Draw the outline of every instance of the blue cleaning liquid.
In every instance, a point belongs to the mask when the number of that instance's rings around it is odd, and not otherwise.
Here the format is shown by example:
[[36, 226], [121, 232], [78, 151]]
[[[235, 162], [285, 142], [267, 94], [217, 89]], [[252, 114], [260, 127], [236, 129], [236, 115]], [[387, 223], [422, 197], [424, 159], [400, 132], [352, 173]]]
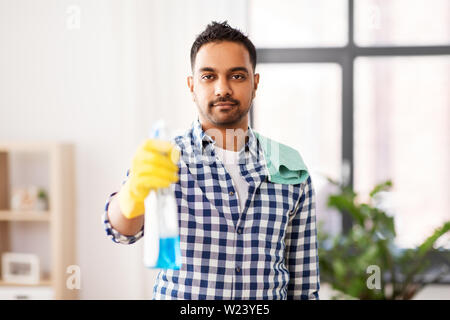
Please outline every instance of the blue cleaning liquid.
[[[180, 270], [181, 266], [181, 258], [180, 239], [178, 227], [178, 211], [176, 199], [174, 194], [169, 187], [162, 189], [158, 189], [157, 192], [150, 192], [145, 201], [145, 227], [144, 231], [146, 235], [144, 238], [144, 265], [149, 268], [168, 269]], [[169, 141], [169, 136], [168, 136], [164, 121], [160, 120], [153, 127], [150, 137], [155, 139], [159, 139]], [[158, 228], [152, 230], [151, 224], [158, 226]]]
[[159, 254], [157, 262], [155, 268], [172, 269], [179, 270], [181, 265], [180, 239], [178, 235], [177, 237], [160, 238], [159, 245]]

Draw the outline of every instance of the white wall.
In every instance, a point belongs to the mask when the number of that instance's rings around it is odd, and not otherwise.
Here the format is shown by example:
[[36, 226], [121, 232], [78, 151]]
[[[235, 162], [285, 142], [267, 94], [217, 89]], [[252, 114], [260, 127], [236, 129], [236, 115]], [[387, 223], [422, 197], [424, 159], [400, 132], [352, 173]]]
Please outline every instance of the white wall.
[[[135, 148], [145, 136], [151, 123], [158, 118], [164, 117], [172, 127], [184, 131], [196, 115], [196, 109], [190, 98], [186, 85], [186, 77], [190, 71], [189, 50], [195, 36], [213, 19], [228, 20], [231, 25], [246, 29], [246, 1], [206, 1], [84, 0], [80, 1], [52, 0], [0, 0], [0, 140], [44, 140], [72, 142], [76, 147], [77, 258], [81, 271], [80, 299], [133, 299], [150, 298], [154, 272], [145, 270], [141, 262], [141, 242], [129, 247], [115, 244], [107, 238], [100, 220], [107, 195], [119, 187]], [[80, 9], [79, 28], [71, 29], [78, 23], [74, 14]]]
[[[170, 0], [168, 1], [137, 1], [136, 11], [137, 21], [137, 53], [139, 64], [137, 72], [137, 86], [138, 90], [137, 99], [138, 113], [139, 117], [136, 121], [138, 137], [142, 137], [147, 134], [151, 122], [158, 118], [164, 118], [174, 131], [184, 132], [196, 117], [197, 111], [187, 87], [186, 77], [191, 73], [190, 64], [190, 49], [195, 38], [212, 20], [222, 21], [227, 19], [229, 24], [246, 32], [247, 18], [247, 2], [239, 0], [224, 0], [216, 1], [200, 0], [192, 1]], [[143, 290], [143, 297], [151, 299], [153, 282], [156, 272], [142, 268]]]

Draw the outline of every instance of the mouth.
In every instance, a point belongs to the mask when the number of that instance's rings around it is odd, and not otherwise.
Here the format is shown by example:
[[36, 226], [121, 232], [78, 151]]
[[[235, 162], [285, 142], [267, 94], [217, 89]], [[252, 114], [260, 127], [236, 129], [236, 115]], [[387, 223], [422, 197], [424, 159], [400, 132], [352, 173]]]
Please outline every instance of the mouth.
[[237, 105], [233, 103], [219, 103], [212, 106], [217, 107], [221, 109], [230, 109]]

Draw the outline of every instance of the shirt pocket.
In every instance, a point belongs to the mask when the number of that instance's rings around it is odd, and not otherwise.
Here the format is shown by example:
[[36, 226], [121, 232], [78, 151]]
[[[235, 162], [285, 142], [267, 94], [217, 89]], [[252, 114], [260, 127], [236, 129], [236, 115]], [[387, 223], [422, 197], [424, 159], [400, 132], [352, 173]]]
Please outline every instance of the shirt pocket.
[[269, 211], [261, 213], [260, 218], [258, 222], [259, 231], [258, 235], [258, 239], [264, 243], [266, 247], [272, 248], [276, 248], [284, 242], [284, 237], [286, 232], [286, 228], [289, 215], [289, 211], [282, 208], [274, 208]]
[[265, 243], [266, 247], [271, 248], [279, 248], [280, 244], [284, 246], [284, 240], [288, 224], [291, 219], [295, 214], [295, 207], [298, 202], [298, 197], [295, 196], [295, 185], [285, 185], [269, 182], [264, 182], [260, 190], [260, 196], [261, 206], [259, 209], [259, 213], [255, 215], [255, 220], [254, 225], [258, 226], [259, 233], [257, 237], [260, 241]]

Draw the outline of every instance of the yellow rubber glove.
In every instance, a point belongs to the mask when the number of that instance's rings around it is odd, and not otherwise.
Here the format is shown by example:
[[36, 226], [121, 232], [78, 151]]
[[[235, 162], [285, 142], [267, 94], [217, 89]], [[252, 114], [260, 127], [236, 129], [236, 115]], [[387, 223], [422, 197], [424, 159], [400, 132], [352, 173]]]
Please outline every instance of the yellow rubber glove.
[[178, 166], [176, 165], [180, 156], [179, 150], [170, 142], [157, 139], [148, 139], [139, 146], [134, 156], [128, 179], [119, 192], [119, 204], [122, 214], [129, 219], [145, 214], [144, 201], [150, 191], [156, 189], [169, 187], [171, 183], [178, 182]]

